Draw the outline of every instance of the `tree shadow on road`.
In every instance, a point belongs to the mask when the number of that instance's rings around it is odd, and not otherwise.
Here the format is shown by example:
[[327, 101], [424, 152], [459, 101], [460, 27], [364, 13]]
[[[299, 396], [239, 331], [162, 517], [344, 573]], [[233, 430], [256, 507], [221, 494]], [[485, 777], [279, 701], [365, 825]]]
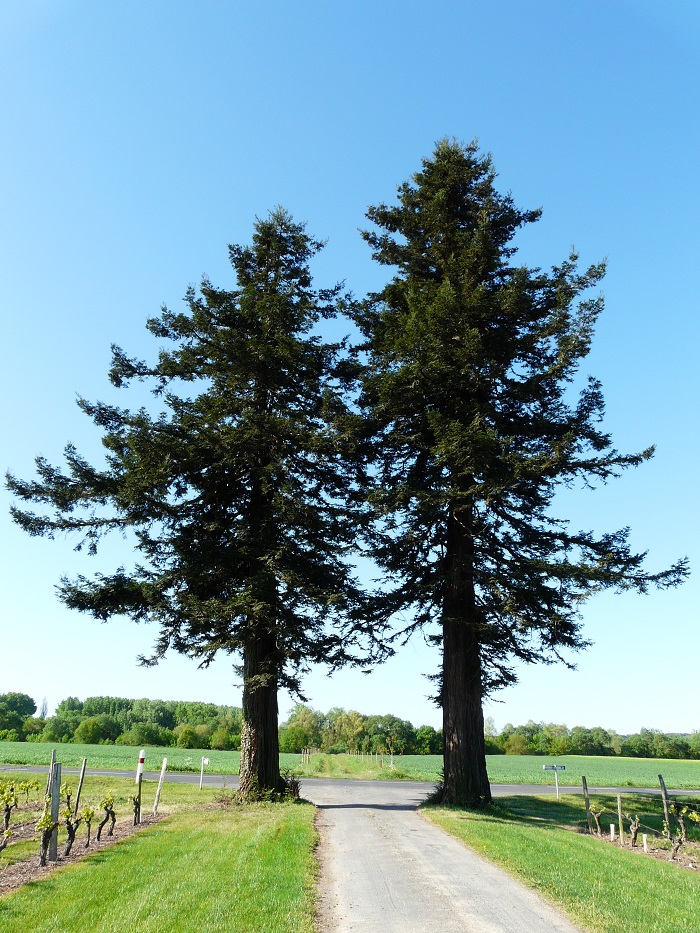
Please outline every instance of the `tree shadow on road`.
[[416, 811], [421, 802], [418, 801], [414, 804], [398, 803], [394, 804], [380, 803], [356, 803], [334, 804], [315, 804], [318, 810], [351, 809], [380, 810], [385, 811]]

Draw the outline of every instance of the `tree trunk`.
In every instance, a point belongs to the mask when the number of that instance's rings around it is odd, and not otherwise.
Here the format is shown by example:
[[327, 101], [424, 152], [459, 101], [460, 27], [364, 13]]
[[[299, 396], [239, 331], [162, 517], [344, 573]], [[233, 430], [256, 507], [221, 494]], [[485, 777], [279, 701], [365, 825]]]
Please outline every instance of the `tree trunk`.
[[278, 654], [274, 633], [266, 633], [245, 646], [244, 657], [240, 777], [238, 795], [241, 800], [255, 800], [267, 792], [281, 791], [285, 788], [280, 775], [279, 760], [277, 684]]
[[479, 655], [479, 643], [473, 626], [460, 621], [446, 620], [443, 624], [443, 680], [442, 684], [444, 771], [442, 802], [450, 805], [483, 807], [492, 800], [485, 759], [484, 724], [482, 705], [481, 667]]
[[482, 703], [482, 676], [478, 630], [478, 619], [473, 578], [473, 548], [471, 508], [463, 505], [458, 511], [451, 511], [448, 521], [446, 556], [447, 579], [443, 607], [443, 664], [441, 698], [443, 713], [444, 773], [441, 801], [449, 805], [482, 807], [492, 800], [485, 759], [484, 722]]

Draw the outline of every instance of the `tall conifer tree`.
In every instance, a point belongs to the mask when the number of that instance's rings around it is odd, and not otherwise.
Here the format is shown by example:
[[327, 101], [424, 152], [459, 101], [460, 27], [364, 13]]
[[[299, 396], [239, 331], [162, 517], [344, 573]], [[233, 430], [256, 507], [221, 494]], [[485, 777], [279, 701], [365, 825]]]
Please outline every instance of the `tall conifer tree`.
[[360, 594], [343, 559], [356, 534], [343, 500], [349, 484], [334, 424], [344, 409], [341, 346], [324, 342], [311, 331], [322, 319], [334, 317], [344, 302], [339, 288], [313, 290], [308, 262], [322, 246], [280, 209], [256, 224], [252, 246], [229, 248], [238, 288], [230, 292], [203, 282], [200, 293], [188, 291], [186, 313], [164, 312], [147, 323], [152, 335], [173, 345], [161, 351], [155, 366], [130, 359], [118, 348], [113, 348], [112, 383], [124, 387], [134, 378], [152, 381], [165, 410], [158, 415], [80, 400], [79, 405], [103, 432], [106, 467], [93, 467], [71, 446], [67, 446], [65, 472], [37, 458], [38, 480], [26, 482], [9, 475], [8, 486], [20, 499], [49, 508], [49, 515], [13, 508], [14, 519], [31, 534], [52, 537], [59, 531], [75, 532], [93, 551], [104, 533], [131, 529], [142, 563], [113, 573], [63, 582], [58, 593], [65, 604], [104, 620], [118, 613], [157, 624], [161, 630], [150, 663], [156, 663], [170, 648], [209, 663], [219, 651], [242, 658], [243, 704], [240, 793], [244, 797], [281, 786], [278, 751], [277, 687], [299, 691], [298, 675], [310, 662], [321, 661], [333, 667], [354, 661], [361, 637]]
[[376, 446], [377, 482], [370, 498], [380, 523], [373, 553], [397, 585], [386, 596], [386, 611], [412, 610], [412, 623], [404, 630], [426, 629], [443, 648], [438, 698], [443, 710], [445, 803], [479, 805], [491, 800], [484, 755], [483, 699], [490, 692], [514, 681], [513, 659], [527, 662], [561, 660], [563, 650], [584, 647], [578, 614], [583, 599], [604, 588], [646, 590], [649, 585], [672, 586], [688, 572], [684, 561], [656, 575], [643, 570], [643, 555], [629, 550], [627, 529], [601, 535], [573, 531], [552, 513], [553, 495], [562, 484], [602, 482], [651, 457], [652, 448], [633, 455], [619, 454], [600, 425], [604, 404], [599, 382], [590, 377], [576, 398], [571, 384], [587, 352], [603, 299], [585, 296], [604, 276], [602, 263], [579, 272], [574, 254], [548, 273], [515, 265], [513, 239], [518, 229], [537, 220], [540, 212], [518, 210], [509, 196], [497, 193], [491, 159], [480, 155], [476, 145], [442, 141], [412, 180], [398, 187], [398, 205], [372, 207], [367, 215], [376, 228], [363, 234], [377, 261], [398, 270], [389, 284], [357, 313], [368, 361], [361, 402]]

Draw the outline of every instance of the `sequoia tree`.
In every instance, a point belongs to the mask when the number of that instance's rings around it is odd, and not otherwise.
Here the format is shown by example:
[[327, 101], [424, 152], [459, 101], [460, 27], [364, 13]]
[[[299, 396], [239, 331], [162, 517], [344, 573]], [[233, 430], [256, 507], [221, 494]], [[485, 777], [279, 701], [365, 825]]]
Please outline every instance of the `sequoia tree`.
[[385, 595], [386, 612], [411, 611], [404, 635], [419, 629], [443, 647], [437, 698], [443, 709], [444, 773], [441, 795], [446, 803], [480, 805], [491, 800], [485, 762], [482, 702], [487, 694], [514, 681], [513, 661], [564, 661], [563, 651], [584, 647], [579, 614], [582, 601], [603, 588], [646, 590], [650, 585], [675, 586], [688, 571], [684, 560], [657, 574], [644, 570], [643, 555], [630, 550], [627, 529], [603, 534], [573, 530], [553, 512], [553, 496], [561, 485], [602, 482], [651, 457], [652, 448], [637, 454], [620, 454], [600, 426], [604, 405], [600, 382], [590, 377], [577, 392], [572, 383], [587, 352], [603, 300], [588, 291], [604, 277], [603, 263], [578, 271], [575, 253], [547, 272], [515, 264], [513, 238], [519, 229], [538, 220], [540, 212], [517, 209], [510, 196], [497, 193], [491, 159], [480, 154], [476, 145], [442, 141], [412, 180], [398, 187], [398, 205], [370, 207], [367, 216], [376, 228], [363, 233], [377, 262], [397, 268], [393, 279], [359, 309], [355, 318], [364, 336], [367, 365], [361, 402], [375, 446], [376, 483], [369, 497], [379, 523], [372, 552], [396, 585]]
[[66, 605], [104, 620], [119, 613], [160, 626], [154, 654], [141, 662], [155, 664], [170, 648], [209, 664], [219, 651], [242, 658], [243, 704], [240, 787], [242, 798], [281, 788], [278, 751], [277, 687], [299, 692], [299, 674], [310, 662], [321, 661], [333, 668], [356, 659], [362, 637], [361, 595], [343, 557], [354, 541], [355, 529], [343, 500], [349, 481], [335, 424], [344, 411], [342, 346], [325, 342], [312, 333], [320, 321], [336, 315], [345, 302], [339, 287], [318, 291], [313, 288], [308, 263], [322, 246], [281, 209], [256, 223], [252, 247], [229, 247], [238, 287], [222, 290], [203, 280], [200, 293], [190, 288], [183, 314], [164, 310], [146, 326], [165, 346], [153, 365], [130, 358], [114, 346], [110, 380], [119, 388], [135, 379], [152, 381], [160, 414], [79, 400], [80, 407], [102, 431], [107, 463], [92, 467], [73, 446], [66, 447], [64, 471], [37, 458], [38, 480], [28, 482], [8, 475], [8, 487], [22, 500], [45, 507], [40, 514], [14, 507], [13, 518], [32, 536], [74, 531], [93, 552], [105, 533], [131, 531], [140, 562], [109, 574], [62, 581], [58, 594]]

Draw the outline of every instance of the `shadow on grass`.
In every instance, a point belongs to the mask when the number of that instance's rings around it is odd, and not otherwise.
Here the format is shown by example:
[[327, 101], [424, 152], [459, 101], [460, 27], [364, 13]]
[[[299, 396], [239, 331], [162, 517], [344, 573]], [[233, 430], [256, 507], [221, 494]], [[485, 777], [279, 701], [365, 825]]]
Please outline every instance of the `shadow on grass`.
[[[425, 808], [438, 807], [464, 816], [458, 818], [467, 820], [473, 818], [496, 823], [528, 825], [548, 829], [566, 829], [576, 832], [588, 833], [588, 827], [583, 799], [579, 796], [574, 797], [565, 795], [559, 801], [535, 796], [521, 796], [499, 797], [484, 809], [447, 807], [432, 803], [423, 804]], [[664, 818], [661, 799], [657, 802], [644, 795], [622, 795], [623, 816], [626, 822], [630, 814], [639, 816], [644, 827], [658, 834], [662, 832]], [[600, 814], [601, 810], [608, 817], [603, 824], [618, 822], [617, 795], [591, 795], [591, 809]], [[690, 841], [700, 840], [700, 830], [691, 823], [686, 827]]]
[[581, 799], [553, 801], [532, 796], [502, 797], [482, 809], [472, 808], [449, 807], [431, 803], [423, 805], [426, 809], [435, 808], [445, 809], [455, 813], [463, 813], [463, 819], [475, 818], [485, 819], [491, 822], [528, 825], [535, 825], [546, 828], [582, 830], [587, 827], [585, 810]]

